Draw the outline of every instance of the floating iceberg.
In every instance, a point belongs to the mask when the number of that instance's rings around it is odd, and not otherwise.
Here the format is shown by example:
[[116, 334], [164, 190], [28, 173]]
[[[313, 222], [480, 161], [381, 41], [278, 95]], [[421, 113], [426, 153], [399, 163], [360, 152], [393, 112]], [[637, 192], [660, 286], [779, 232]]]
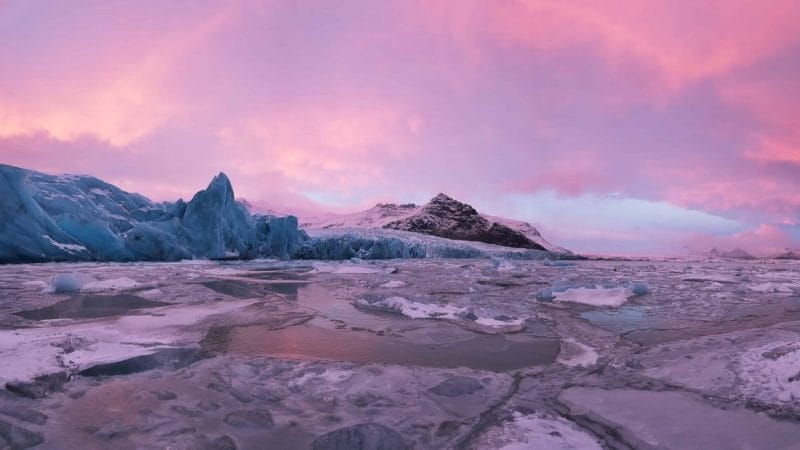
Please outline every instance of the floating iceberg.
[[625, 303], [630, 298], [647, 294], [649, 290], [646, 284], [639, 282], [616, 285], [574, 285], [557, 283], [550, 287], [543, 288], [537, 292], [536, 299], [540, 301], [551, 302], [562, 302], [579, 303], [593, 306], [618, 307]]

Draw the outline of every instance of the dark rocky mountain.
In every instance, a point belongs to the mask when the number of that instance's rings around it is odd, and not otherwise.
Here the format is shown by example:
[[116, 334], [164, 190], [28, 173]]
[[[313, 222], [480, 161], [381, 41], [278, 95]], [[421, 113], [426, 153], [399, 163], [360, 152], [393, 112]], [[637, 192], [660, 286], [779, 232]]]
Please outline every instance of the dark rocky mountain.
[[407, 231], [451, 239], [482, 242], [501, 246], [539, 250], [547, 250], [546, 248], [523, 233], [501, 223], [490, 220], [480, 214], [471, 206], [440, 193], [413, 215], [384, 224], [383, 228]]

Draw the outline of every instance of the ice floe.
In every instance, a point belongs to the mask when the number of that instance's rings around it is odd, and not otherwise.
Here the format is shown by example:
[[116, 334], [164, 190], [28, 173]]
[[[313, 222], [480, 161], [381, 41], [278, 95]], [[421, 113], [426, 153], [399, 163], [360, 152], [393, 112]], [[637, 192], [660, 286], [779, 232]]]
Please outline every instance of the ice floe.
[[650, 291], [644, 283], [633, 283], [620, 286], [588, 285], [583, 286], [577, 285], [577, 286], [558, 284], [540, 290], [536, 295], [537, 300], [546, 301], [578, 303], [592, 306], [611, 307], [618, 307], [625, 303], [630, 298], [646, 294]]
[[493, 317], [479, 317], [469, 308], [461, 307], [453, 305], [417, 302], [398, 296], [392, 296], [383, 298], [374, 297], [362, 298], [355, 300], [354, 305], [362, 308], [388, 312], [397, 313], [413, 319], [438, 319], [461, 320], [470, 320], [480, 325], [492, 328], [517, 327], [524, 323], [524, 319], [501, 316]]
[[135, 315], [93, 322], [71, 324], [55, 327], [0, 330], [0, 361], [14, 361], [14, 364], [0, 364], [0, 383], [17, 380], [28, 380], [40, 375], [64, 371], [78, 371], [95, 364], [118, 361], [127, 358], [149, 354], [164, 346], [180, 345], [189, 342], [197, 342], [199, 336], [183, 331], [183, 327], [198, 323], [211, 316], [235, 311], [254, 303], [245, 301], [228, 301], [199, 305], [178, 305], [151, 309], [149, 315]]

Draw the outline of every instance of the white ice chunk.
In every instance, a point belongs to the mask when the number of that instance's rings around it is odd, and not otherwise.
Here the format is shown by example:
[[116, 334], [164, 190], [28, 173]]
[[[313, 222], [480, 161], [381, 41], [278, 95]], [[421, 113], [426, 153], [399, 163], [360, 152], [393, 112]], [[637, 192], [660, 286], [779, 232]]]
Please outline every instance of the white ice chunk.
[[80, 275], [72, 273], [56, 274], [53, 279], [50, 287], [45, 289], [46, 291], [58, 294], [69, 293], [76, 293], [81, 291], [84, 281], [84, 279]]
[[598, 359], [598, 353], [591, 347], [573, 339], [563, 339], [561, 346], [561, 350], [556, 361], [569, 367], [586, 367], [594, 365]]
[[625, 303], [628, 299], [635, 296], [632, 288], [628, 287], [604, 288], [600, 287], [594, 288], [588, 288], [581, 287], [577, 288], [571, 288], [561, 292], [553, 292], [554, 301], [563, 302], [579, 303], [593, 306], [618, 307]]

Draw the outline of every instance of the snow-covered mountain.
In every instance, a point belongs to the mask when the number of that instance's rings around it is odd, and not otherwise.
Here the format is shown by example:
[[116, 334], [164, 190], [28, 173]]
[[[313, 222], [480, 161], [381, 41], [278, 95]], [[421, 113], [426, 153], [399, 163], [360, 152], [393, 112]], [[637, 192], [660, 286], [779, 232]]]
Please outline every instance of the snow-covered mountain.
[[127, 192], [91, 176], [64, 175], [54, 176], [6, 165], [0, 165], [0, 262], [47, 261], [85, 261], [176, 260], [193, 258], [260, 257], [267, 256], [288, 257], [293, 255], [304, 236], [298, 229], [296, 217], [251, 216], [243, 205], [236, 201], [229, 179], [221, 173], [211, 181], [207, 189], [198, 192], [188, 203], [180, 200], [174, 203], [155, 203], [140, 195]]
[[375, 206], [365, 211], [347, 214], [327, 214], [302, 220], [301, 227], [315, 229], [348, 228], [382, 228], [389, 223], [398, 220], [406, 218], [418, 213], [422, 208], [412, 203], [404, 204], [379, 203]]
[[444, 194], [439, 194], [425, 205], [419, 206], [412, 204], [379, 204], [368, 210], [356, 213], [339, 215], [328, 215], [303, 221], [301, 227], [309, 229], [392, 229], [430, 235], [449, 239], [480, 242], [508, 247], [566, 253], [567, 251], [546, 241], [535, 227], [526, 222], [479, 214], [472, 206], [458, 201]]

